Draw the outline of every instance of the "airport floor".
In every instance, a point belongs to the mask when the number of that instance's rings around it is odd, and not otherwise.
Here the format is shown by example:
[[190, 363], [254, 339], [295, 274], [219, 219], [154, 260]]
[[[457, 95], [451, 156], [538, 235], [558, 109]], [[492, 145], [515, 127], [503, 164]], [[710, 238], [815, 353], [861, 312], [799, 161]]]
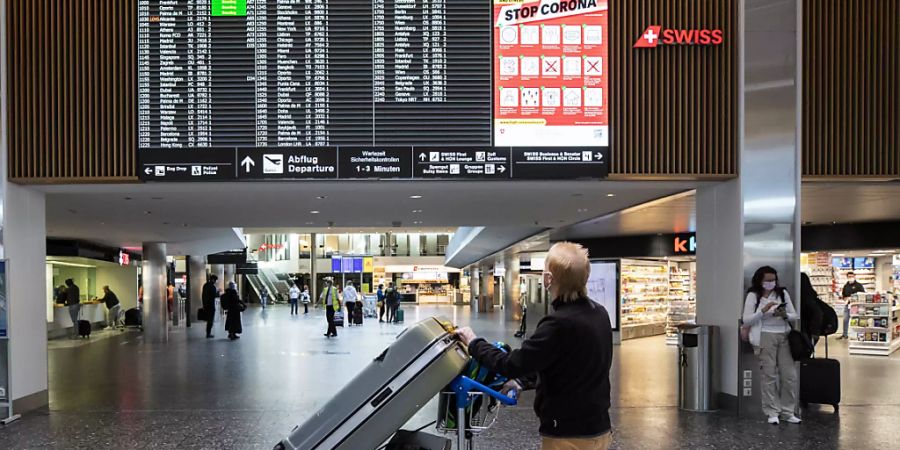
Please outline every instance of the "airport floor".
[[[253, 306], [244, 313], [244, 338], [233, 342], [226, 340], [221, 319], [216, 325], [216, 339], [205, 340], [203, 324], [173, 329], [168, 344], [147, 344], [135, 331], [97, 333], [88, 341], [60, 340], [50, 342], [50, 408], [30, 414], [0, 429], [0, 449], [62, 448], [181, 449], [269, 449], [331, 397], [401, 332], [404, 326], [368, 320], [363, 326], [339, 329], [339, 338], [326, 340], [324, 314], [316, 309], [307, 316], [290, 316], [287, 306], [277, 306], [264, 310]], [[832, 355], [843, 361], [844, 399], [838, 415], [828, 407], [806, 411], [803, 425], [768, 426], [761, 418], [739, 418], [723, 413], [688, 413], [677, 410], [675, 388], [675, 347], [667, 346], [662, 336], [628, 341], [615, 348], [613, 375], [613, 449], [826, 449], [899, 448], [900, 440], [893, 426], [900, 418], [900, 392], [893, 381], [900, 372], [900, 357], [887, 358], [848, 356], [843, 341], [831, 341]], [[528, 450], [540, 448], [536, 419], [531, 409], [532, 395], [525, 393], [517, 407], [504, 408], [493, 427], [476, 438], [476, 448]], [[407, 324], [431, 315], [444, 315], [459, 324], [468, 324], [485, 337], [517, 343], [512, 335], [518, 324], [505, 322], [499, 313], [474, 315], [465, 308], [405, 306]], [[410, 429], [429, 424], [436, 416], [436, 403], [431, 401], [405, 426]]]

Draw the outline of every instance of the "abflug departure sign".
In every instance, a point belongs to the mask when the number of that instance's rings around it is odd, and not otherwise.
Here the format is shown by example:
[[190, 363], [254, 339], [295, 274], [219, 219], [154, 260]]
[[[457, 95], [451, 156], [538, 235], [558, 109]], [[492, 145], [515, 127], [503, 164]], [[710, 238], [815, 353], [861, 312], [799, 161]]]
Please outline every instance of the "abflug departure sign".
[[581, 10], [597, 8], [597, 0], [566, 0], [556, 2], [525, 6], [513, 9], [509, 9], [505, 11], [505, 21], [515, 21], [542, 16], [556, 15], [564, 13], [577, 13]]

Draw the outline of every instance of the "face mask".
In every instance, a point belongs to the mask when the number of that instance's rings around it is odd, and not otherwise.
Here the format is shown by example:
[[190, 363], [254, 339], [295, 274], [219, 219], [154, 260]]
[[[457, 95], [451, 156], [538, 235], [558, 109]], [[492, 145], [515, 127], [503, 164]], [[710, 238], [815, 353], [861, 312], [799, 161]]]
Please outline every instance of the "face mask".
[[855, 282], [855, 278], [848, 278], [848, 282], [852, 283]]
[[775, 289], [776, 287], [776, 282], [774, 281], [766, 281], [762, 283], [762, 287], [766, 290], [770, 291]]

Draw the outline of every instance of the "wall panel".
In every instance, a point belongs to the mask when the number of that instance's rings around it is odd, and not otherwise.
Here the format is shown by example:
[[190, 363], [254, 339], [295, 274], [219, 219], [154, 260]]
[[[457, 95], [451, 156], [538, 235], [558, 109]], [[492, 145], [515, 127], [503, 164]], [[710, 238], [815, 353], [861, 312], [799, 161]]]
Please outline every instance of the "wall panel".
[[[657, 176], [726, 177], [736, 174], [738, 91], [738, 16], [737, 1], [702, 0], [610, 0], [611, 106], [612, 174], [627, 177]], [[722, 29], [725, 33], [725, 43], [716, 46], [670, 45], [639, 49], [632, 47], [649, 25], [678, 29]]]
[[8, 15], [9, 119], [9, 176], [12, 181], [34, 183], [47, 182], [57, 183], [135, 180], [136, 54], [136, 5], [134, 1], [110, 0], [7, 0]]
[[900, 2], [892, 0], [803, 0], [805, 13], [803, 21], [803, 124], [803, 173], [805, 177], [886, 178], [900, 177], [900, 39]]

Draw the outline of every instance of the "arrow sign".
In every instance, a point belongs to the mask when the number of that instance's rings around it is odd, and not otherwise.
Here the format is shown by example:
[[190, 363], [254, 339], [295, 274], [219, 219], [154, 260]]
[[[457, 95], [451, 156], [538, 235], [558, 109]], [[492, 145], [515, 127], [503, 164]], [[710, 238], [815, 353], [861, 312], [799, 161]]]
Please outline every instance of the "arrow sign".
[[500, 173], [504, 173], [506, 171], [505, 166], [501, 165], [498, 169]]
[[595, 154], [595, 159], [598, 161], [602, 161], [603, 157], [602, 153], [599, 152]]
[[154, 170], [150, 167], [146, 167], [144, 171], [146, 175], [150, 175], [153, 171]]
[[247, 173], [249, 173], [252, 166], [255, 166], [255, 161], [248, 156], [242, 160], [241, 165], [245, 167]]
[[420, 153], [419, 158], [421, 161], [425, 161], [427, 159], [427, 155], [424, 153]]

